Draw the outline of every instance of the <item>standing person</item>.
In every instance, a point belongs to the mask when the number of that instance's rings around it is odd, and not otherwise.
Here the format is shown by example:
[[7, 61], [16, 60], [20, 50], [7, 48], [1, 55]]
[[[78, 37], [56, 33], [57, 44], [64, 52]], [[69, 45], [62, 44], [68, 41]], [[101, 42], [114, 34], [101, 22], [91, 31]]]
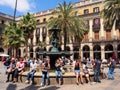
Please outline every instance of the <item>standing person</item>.
[[[81, 60], [80, 59], [82, 58], [78, 57], [80, 58], [76, 59], [73, 65], [74, 72], [76, 77], [76, 83], [78, 86], [80, 82], [79, 81], [79, 76], [80, 78], [81, 84], [83, 84], [82, 72], [80, 72], [81, 67], [82, 65], [81, 64]], [[81, 71], [82, 71], [82, 70], [81, 69]]]
[[11, 74], [12, 76], [10, 81], [13, 81], [13, 77], [15, 68], [16, 66], [14, 57], [13, 59], [12, 57], [11, 62], [8, 69], [7, 70], [7, 81], [5, 82], [9, 82], [9, 80]]
[[10, 63], [10, 59], [8, 57], [3, 61], [5, 70], [5, 74], [7, 74], [7, 70], [9, 67]]
[[94, 62], [94, 81], [97, 82], [101, 83], [100, 79], [99, 78], [101, 66], [101, 62], [98, 58], [98, 56]]
[[[107, 78], [110, 79], [114, 80], [114, 70], [116, 66], [116, 63], [114, 59], [113, 60], [111, 56], [110, 59], [110, 61], [108, 65], [109, 67]], [[112, 78], [110, 77], [112, 74]]]
[[[63, 83], [63, 76], [61, 68], [62, 68], [62, 64], [60, 60], [58, 58], [55, 63], [55, 68], [56, 68], [55, 72], [56, 74], [56, 80], [57, 84], [58, 84], [62, 85]], [[59, 74], [60, 76], [60, 82], [59, 79]]]
[[17, 80], [18, 82], [18, 74], [21, 74], [24, 70], [25, 64], [24, 66], [23, 58], [19, 58], [21, 59], [18, 61], [17, 60], [16, 67], [14, 73], [14, 78], [13, 82], [14, 84]]
[[34, 84], [34, 75], [36, 72], [37, 66], [37, 62], [36, 64], [35, 59], [32, 58], [32, 60], [30, 64], [30, 70], [27, 75], [27, 78], [26, 83], [29, 83], [30, 81], [30, 76], [31, 78], [31, 84]]
[[41, 86], [44, 86], [45, 84], [46, 78], [47, 80], [46, 86], [47, 85], [51, 84], [50, 83], [49, 74], [48, 70], [50, 70], [50, 62], [49, 64], [50, 60], [46, 58], [43, 58], [42, 67], [41, 66], [42, 70], [42, 81]]

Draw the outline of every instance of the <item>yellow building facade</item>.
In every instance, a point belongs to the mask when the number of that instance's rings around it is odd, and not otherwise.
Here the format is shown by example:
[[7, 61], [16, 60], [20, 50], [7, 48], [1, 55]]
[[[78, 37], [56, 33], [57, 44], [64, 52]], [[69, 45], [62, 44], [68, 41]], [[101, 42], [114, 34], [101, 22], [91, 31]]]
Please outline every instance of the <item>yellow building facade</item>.
[[[102, 59], [109, 58], [114, 52], [116, 55], [116, 57], [120, 58], [120, 42], [119, 44], [120, 36], [120, 31], [115, 29], [114, 25], [112, 29], [110, 29], [107, 26], [105, 29], [103, 22], [104, 21], [103, 18], [100, 13], [103, 8], [103, 5], [102, 0], [82, 0], [84, 1], [77, 2], [73, 4], [74, 8], [75, 8], [76, 16], [80, 17], [85, 19], [86, 23], [86, 25], [89, 29], [89, 30], [88, 34], [84, 35], [84, 37], [81, 43], [73, 41], [70, 39], [67, 40], [67, 51], [68, 51], [74, 54], [70, 57], [73, 58], [79, 55], [83, 58], [83, 57], [88, 58], [96, 58], [96, 56], [97, 56]], [[47, 43], [46, 44], [46, 48], [43, 50], [50, 51], [52, 46], [50, 42], [50, 40], [48, 36], [48, 30], [46, 26], [46, 22], [51, 18], [54, 17], [51, 12], [55, 9], [50, 9], [52, 10], [48, 10], [40, 12], [34, 13], [35, 19], [36, 17], [37, 23], [36, 30], [34, 30], [33, 37], [32, 35], [28, 42], [30, 43], [29, 51], [28, 55], [31, 57], [39, 57], [38, 53], [41, 47], [39, 45], [39, 41]], [[21, 46], [19, 50], [19, 56], [22, 56], [23, 58], [25, 51], [26, 51], [24, 46]], [[63, 50], [63, 45], [62, 45], [58, 48], [60, 52], [61, 51]], [[19, 22], [20, 18], [19, 16], [16, 20]], [[63, 38], [62, 39], [63, 41]]]

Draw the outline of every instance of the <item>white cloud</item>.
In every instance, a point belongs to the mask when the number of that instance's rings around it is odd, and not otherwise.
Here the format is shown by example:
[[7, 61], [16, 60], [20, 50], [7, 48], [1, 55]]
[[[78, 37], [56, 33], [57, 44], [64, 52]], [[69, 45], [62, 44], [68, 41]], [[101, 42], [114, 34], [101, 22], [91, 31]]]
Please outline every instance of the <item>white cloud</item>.
[[[17, 11], [20, 12], [25, 13], [29, 11], [30, 13], [35, 7], [35, 3], [31, 0], [17, 0], [18, 1], [17, 4]], [[0, 0], [0, 5], [8, 6], [12, 8], [13, 10], [15, 7], [15, 2], [16, 0]]]

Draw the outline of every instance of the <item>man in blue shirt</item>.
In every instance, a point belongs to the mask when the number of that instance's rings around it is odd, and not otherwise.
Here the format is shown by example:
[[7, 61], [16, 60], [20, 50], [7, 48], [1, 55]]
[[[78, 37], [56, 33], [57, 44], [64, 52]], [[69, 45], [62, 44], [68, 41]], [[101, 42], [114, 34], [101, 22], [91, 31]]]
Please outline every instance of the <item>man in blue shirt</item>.
[[100, 79], [99, 78], [101, 65], [101, 61], [97, 58], [95, 61], [94, 66], [94, 81], [97, 82], [101, 83]]

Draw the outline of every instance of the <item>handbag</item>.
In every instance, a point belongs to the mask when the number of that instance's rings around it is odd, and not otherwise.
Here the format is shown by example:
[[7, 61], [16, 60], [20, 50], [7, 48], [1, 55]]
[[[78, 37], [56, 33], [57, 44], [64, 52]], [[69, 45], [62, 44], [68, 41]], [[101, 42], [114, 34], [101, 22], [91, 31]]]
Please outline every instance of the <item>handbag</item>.
[[60, 67], [60, 69], [64, 75], [65, 71], [63, 68], [64, 67]]
[[12, 68], [8, 68], [7, 71], [8, 73], [12, 72]]

